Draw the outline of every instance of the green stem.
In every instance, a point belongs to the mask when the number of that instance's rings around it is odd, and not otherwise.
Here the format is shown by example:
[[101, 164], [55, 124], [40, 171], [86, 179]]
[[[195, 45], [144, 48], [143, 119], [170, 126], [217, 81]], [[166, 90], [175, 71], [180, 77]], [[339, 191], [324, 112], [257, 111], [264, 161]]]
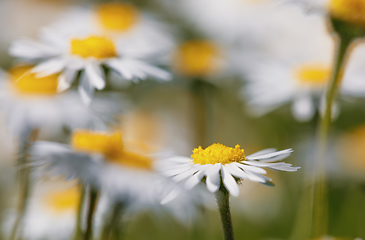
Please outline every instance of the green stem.
[[34, 129], [30, 134], [27, 142], [26, 142], [21, 146], [21, 150], [19, 154], [18, 163], [19, 171], [18, 169], [17, 177], [20, 185], [19, 188], [19, 200], [17, 212], [17, 216], [10, 235], [10, 240], [21, 239], [21, 236], [19, 236], [20, 228], [27, 210], [28, 203], [29, 197], [31, 190], [31, 182], [30, 178], [31, 174], [31, 170], [29, 166], [26, 165], [28, 161], [30, 144], [36, 140], [38, 134], [38, 130]]
[[107, 218], [105, 222], [100, 240], [111, 240], [111, 239], [115, 240], [119, 240], [121, 239], [122, 231], [121, 220], [122, 222], [122, 215], [125, 208], [125, 204], [121, 202], [117, 202], [111, 210], [111, 214]]
[[330, 125], [331, 125], [333, 104], [339, 88], [342, 78], [345, 64], [349, 48], [352, 42], [352, 38], [340, 37], [338, 41], [334, 65], [331, 78], [326, 90], [325, 97], [325, 112], [319, 123], [318, 140], [318, 154], [316, 170], [313, 183], [314, 185], [313, 189], [314, 193], [313, 204], [313, 216], [312, 233], [313, 237], [321, 237], [327, 233], [327, 214], [326, 185], [325, 162], [328, 140]]
[[86, 195], [86, 188], [84, 184], [82, 183], [80, 183], [81, 193], [80, 202], [79, 202], [77, 214], [76, 221], [75, 231], [73, 239], [75, 240], [79, 240], [81, 238], [82, 232], [82, 221], [83, 211], [86, 201], [85, 197]]
[[229, 201], [229, 193], [224, 186], [221, 186], [219, 190], [215, 193], [217, 203], [222, 225], [224, 240], [234, 240], [234, 235], [232, 222], [231, 217]]
[[98, 191], [96, 190], [92, 187], [90, 187], [89, 198], [89, 202], [87, 214], [86, 223], [86, 230], [84, 236], [84, 240], [92, 240], [93, 238], [93, 221], [96, 208], [97, 204], [98, 195]]

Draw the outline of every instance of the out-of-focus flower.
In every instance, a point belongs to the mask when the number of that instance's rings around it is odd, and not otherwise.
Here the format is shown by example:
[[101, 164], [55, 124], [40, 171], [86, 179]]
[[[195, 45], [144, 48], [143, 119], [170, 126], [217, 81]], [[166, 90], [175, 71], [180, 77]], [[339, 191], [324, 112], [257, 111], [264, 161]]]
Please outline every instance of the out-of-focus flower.
[[35, 74], [30, 72], [33, 66], [29, 65], [20, 65], [11, 69], [8, 75], [3, 73], [1, 77], [0, 102], [0, 111], [5, 113], [9, 127], [13, 134], [18, 137], [35, 129], [44, 130], [47, 132], [54, 133], [65, 127], [69, 129], [73, 129], [83, 127], [90, 127], [103, 129], [106, 128], [106, 122], [112, 120], [112, 115], [118, 111], [118, 107], [110, 101], [101, 99], [97, 99], [92, 106], [86, 107], [80, 100], [77, 93], [71, 92], [60, 94], [57, 93], [57, 83], [59, 75], [55, 74], [49, 75], [45, 77], [39, 77]]
[[[103, 66], [107, 67], [117, 72], [124, 78], [130, 80], [144, 79], [151, 77], [161, 80], [170, 80], [171, 77], [169, 73], [141, 59], [149, 57], [153, 54], [158, 54], [160, 50], [158, 46], [149, 45], [143, 42], [146, 39], [152, 39], [143, 31], [149, 27], [145, 26], [141, 29], [136, 29], [137, 33], [133, 35], [127, 40], [119, 35], [110, 34], [97, 28], [93, 21], [89, 22], [82, 18], [71, 18], [45, 29], [41, 37], [41, 42], [24, 39], [15, 41], [10, 49], [10, 54], [25, 61], [40, 62], [37, 66], [30, 71], [37, 74], [37, 76], [42, 77], [58, 73], [58, 91], [62, 91], [70, 87], [79, 71], [82, 72], [80, 77], [79, 92], [83, 101], [87, 104], [91, 102], [95, 89], [101, 90], [105, 88], [106, 82]], [[134, 14], [131, 7], [123, 7], [103, 6], [99, 11], [98, 18], [104, 27], [117, 28], [118, 18], [119, 11], [125, 11], [130, 14]], [[131, 16], [126, 23], [120, 23], [126, 28], [132, 27], [134, 20]], [[139, 42], [139, 38], [143, 39], [142, 43]], [[139, 30], [143, 33], [138, 34]]]
[[[170, 203], [176, 196], [188, 194], [184, 188], [164, 177], [160, 173], [160, 166], [159, 161], [169, 158], [176, 158], [169, 153], [150, 153], [148, 146], [131, 143], [126, 143], [122, 142], [121, 133], [94, 132], [83, 130], [78, 130], [73, 133], [71, 139], [71, 146], [57, 143], [47, 142], [36, 142], [32, 150], [33, 159], [35, 165], [44, 166], [48, 174], [55, 175], [64, 175], [68, 181], [78, 177], [84, 182], [104, 191], [111, 198], [113, 202], [121, 202], [127, 205], [130, 210], [134, 210], [149, 207], [155, 207], [160, 205], [160, 203], [167, 204], [167, 208], [171, 213], [176, 213], [178, 218], [186, 219], [195, 214], [188, 209], [193, 209], [190, 204], [186, 204], [186, 202], [195, 203], [204, 201], [201, 199], [187, 198], [185, 203]], [[186, 209], [182, 212], [176, 211], [176, 207]]]
[[[35, 186], [35, 190], [33, 196], [30, 200], [28, 210], [24, 220], [24, 235], [26, 235], [28, 239], [50, 239], [65, 240], [71, 238], [74, 230], [77, 209], [80, 201], [80, 192], [77, 186], [73, 182], [67, 183], [64, 182], [60, 183], [52, 181], [47, 183], [41, 182]], [[8, 227], [7, 225], [12, 222], [13, 214], [9, 211], [7, 223], [3, 225], [4, 231], [7, 232]]]
[[[258, 115], [262, 115], [290, 102], [293, 115], [297, 121], [307, 121], [312, 119], [317, 110], [322, 111], [322, 107], [325, 102], [321, 98], [322, 93], [331, 76], [331, 69], [334, 52], [334, 43], [330, 35], [326, 29], [326, 23], [324, 19], [319, 16], [306, 16], [301, 12], [291, 6], [284, 6], [277, 11], [285, 13], [287, 18], [282, 18], [282, 24], [278, 21], [277, 31], [280, 33], [276, 39], [268, 41], [266, 51], [262, 56], [267, 55], [260, 60], [262, 61], [257, 61], [245, 70], [247, 85], [242, 88], [242, 97], [247, 100], [252, 112]], [[365, 56], [363, 49], [359, 45], [359, 48], [355, 49], [354, 54], [348, 63], [348, 67], [344, 73], [344, 79], [341, 85], [341, 93], [346, 95], [355, 96], [364, 96], [364, 92], [362, 87], [363, 77], [362, 63]], [[338, 112], [337, 105], [335, 107], [334, 117]], [[288, 24], [284, 21], [291, 22], [296, 24]]]
[[246, 179], [267, 185], [272, 186], [273, 184], [270, 179], [260, 174], [266, 174], [266, 172], [262, 167], [284, 171], [294, 172], [298, 170], [298, 167], [294, 167], [290, 164], [281, 162], [277, 162], [287, 157], [291, 154], [292, 150], [290, 149], [279, 151], [272, 149], [263, 150], [248, 156], [244, 156], [244, 150], [237, 144], [234, 149], [220, 144], [213, 144], [205, 149], [199, 148], [194, 149], [193, 153], [190, 158], [182, 158], [176, 159], [176, 165], [165, 169], [166, 176], [172, 177], [175, 181], [180, 182], [186, 179], [185, 186], [189, 189], [193, 188], [206, 176], [205, 184], [210, 192], [215, 192], [223, 185], [232, 196], [239, 196], [239, 190], [237, 182], [242, 179]]

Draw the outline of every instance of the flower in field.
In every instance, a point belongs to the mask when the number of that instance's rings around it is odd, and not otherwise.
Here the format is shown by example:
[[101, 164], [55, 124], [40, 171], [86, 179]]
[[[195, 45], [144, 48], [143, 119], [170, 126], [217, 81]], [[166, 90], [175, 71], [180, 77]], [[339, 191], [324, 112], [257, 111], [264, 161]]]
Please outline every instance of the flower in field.
[[12, 68], [9, 72], [9, 74], [3, 73], [1, 77], [0, 102], [0, 109], [5, 115], [7, 119], [7, 123], [12, 133], [17, 137], [21, 137], [36, 129], [50, 133], [55, 133], [65, 127], [71, 130], [76, 128], [85, 127], [106, 128], [105, 122], [112, 120], [112, 115], [118, 111], [118, 107], [110, 101], [101, 99], [97, 99], [90, 107], [86, 107], [80, 100], [77, 93], [71, 91], [66, 93], [60, 94], [57, 93], [57, 84], [59, 74], [54, 74], [43, 77], [39, 77], [35, 74], [30, 72], [33, 66], [29, 65], [20, 65]]
[[[78, 89], [83, 101], [88, 104], [91, 102], [95, 89], [100, 90], [104, 89], [106, 85], [105, 67], [115, 71], [125, 79], [130, 80], [141, 80], [151, 77], [156, 79], [165, 81], [171, 79], [170, 74], [166, 71], [155, 66], [148, 62], [147, 58], [157, 55], [161, 52], [161, 48], [155, 45], [144, 43], [146, 39], [150, 40], [155, 38], [144, 32], [147, 30], [154, 32], [147, 26], [136, 29], [137, 33], [129, 37], [122, 37], [118, 34], [112, 34], [99, 28], [94, 26], [93, 22], [85, 21], [89, 18], [71, 18], [45, 28], [41, 35], [40, 42], [28, 39], [16, 40], [9, 50], [11, 55], [19, 58], [25, 61], [37, 62], [39, 64], [30, 71], [40, 77], [48, 76], [54, 74], [59, 74], [58, 79], [57, 91], [63, 91], [69, 88], [81, 70], [80, 82]], [[115, 29], [119, 27], [130, 28], [134, 23], [134, 17], [130, 17], [127, 23], [121, 23], [121, 26], [117, 26], [118, 21], [118, 8], [122, 13], [130, 11], [132, 15], [134, 10], [128, 8], [122, 9], [112, 6], [103, 6], [94, 17], [98, 16], [101, 25], [105, 24], [110, 28]], [[143, 33], [138, 34], [139, 30]]]
[[172, 159], [175, 163], [165, 169], [165, 174], [178, 182], [185, 181], [185, 186], [189, 189], [195, 187], [205, 176], [205, 182], [209, 191], [216, 192], [222, 187], [226, 189], [232, 196], [239, 196], [238, 182], [241, 180], [249, 180], [272, 186], [273, 184], [270, 179], [262, 175], [267, 173], [263, 168], [268, 168], [277, 170], [293, 172], [298, 170], [298, 167], [294, 167], [290, 164], [281, 162], [277, 162], [287, 157], [291, 154], [292, 150], [288, 149], [280, 151], [273, 149], [269, 149], [263, 150], [248, 156], [245, 156], [243, 148], [242, 150], [238, 144], [233, 149], [222, 144], [214, 144], [204, 149], [201, 147], [194, 149], [191, 158], [184, 158]]
[[[123, 142], [120, 132], [108, 133], [110, 132], [96, 132], [85, 130], [78, 130], [73, 132], [70, 145], [50, 142], [36, 142], [32, 148], [33, 164], [40, 167], [39, 174], [43, 174], [41, 169], [45, 170], [47, 175], [62, 175], [68, 180], [78, 178], [83, 182], [103, 191], [110, 198], [112, 202], [120, 202], [127, 206], [130, 211], [143, 208], [153, 208], [160, 207], [160, 203], [166, 204], [165, 208], [183, 220], [189, 217], [191, 204], [186, 204], [186, 202], [192, 203], [202, 201], [202, 199], [196, 199], [187, 197], [185, 203], [169, 203], [179, 195], [187, 195], [187, 190], [161, 175], [159, 169], [159, 162], [167, 158], [174, 157], [170, 154], [164, 153], [151, 153], [148, 147], [142, 144]], [[185, 208], [184, 212], [176, 211], [176, 208]]]

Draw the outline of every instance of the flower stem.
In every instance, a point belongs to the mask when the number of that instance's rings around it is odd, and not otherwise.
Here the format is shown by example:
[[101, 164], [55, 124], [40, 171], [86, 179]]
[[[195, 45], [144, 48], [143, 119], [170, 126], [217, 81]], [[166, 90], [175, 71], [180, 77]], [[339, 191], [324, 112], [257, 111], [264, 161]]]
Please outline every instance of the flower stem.
[[37, 137], [38, 133], [38, 129], [35, 129], [30, 132], [27, 142], [23, 143], [20, 148], [21, 150], [19, 154], [18, 163], [19, 170], [17, 176], [20, 186], [18, 209], [17, 210], [17, 216], [10, 235], [10, 240], [21, 239], [21, 236], [18, 236], [20, 229], [22, 223], [27, 210], [28, 203], [29, 197], [31, 190], [31, 182], [30, 178], [31, 174], [31, 170], [29, 166], [26, 165], [28, 161], [29, 154], [29, 150], [31, 143], [35, 141]]
[[123, 225], [121, 227], [122, 215], [125, 208], [125, 204], [121, 202], [117, 202], [111, 210], [111, 213], [109, 217], [107, 217], [102, 233], [101, 238], [100, 240], [120, 240], [121, 238]]
[[84, 240], [92, 240], [93, 236], [93, 221], [96, 208], [97, 204], [98, 195], [99, 195], [98, 191], [92, 187], [90, 187], [89, 198], [89, 202], [87, 214], [86, 225], [86, 230], [84, 236]]
[[76, 222], [75, 231], [73, 239], [75, 240], [79, 240], [81, 238], [82, 230], [82, 221], [83, 211], [85, 204], [86, 189], [85, 185], [82, 183], [80, 183], [81, 195], [77, 213]]
[[313, 189], [314, 196], [313, 201], [313, 214], [312, 233], [313, 237], [319, 237], [324, 236], [327, 232], [327, 220], [326, 187], [325, 162], [328, 140], [330, 125], [331, 125], [333, 104], [337, 94], [342, 78], [347, 56], [353, 39], [340, 36], [338, 40], [336, 52], [335, 60], [330, 81], [328, 84], [325, 94], [325, 110], [324, 115], [320, 120], [318, 132], [318, 156], [316, 164], [316, 171], [314, 176]]
[[217, 203], [222, 225], [224, 240], [234, 240], [234, 235], [232, 222], [231, 217], [229, 201], [229, 193], [224, 186], [221, 186], [219, 190], [215, 193]]

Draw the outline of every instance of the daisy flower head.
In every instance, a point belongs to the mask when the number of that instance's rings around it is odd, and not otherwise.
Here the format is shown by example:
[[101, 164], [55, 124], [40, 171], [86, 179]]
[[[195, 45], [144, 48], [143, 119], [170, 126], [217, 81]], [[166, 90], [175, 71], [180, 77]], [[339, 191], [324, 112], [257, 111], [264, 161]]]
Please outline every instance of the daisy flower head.
[[181, 158], [174, 160], [177, 163], [166, 169], [165, 174], [178, 182], [185, 181], [185, 186], [190, 189], [196, 186], [205, 176], [205, 182], [207, 187], [210, 192], [216, 192], [221, 188], [225, 188], [232, 196], [239, 196], [238, 182], [241, 180], [249, 180], [272, 186], [273, 184], [270, 179], [262, 175], [267, 173], [263, 168], [268, 168], [277, 170], [293, 172], [298, 170], [298, 167], [294, 167], [290, 164], [281, 162], [277, 162], [287, 157], [291, 154], [292, 150], [288, 149], [280, 151], [273, 149], [269, 149], [263, 150], [245, 157], [244, 150], [238, 144], [233, 148], [218, 143], [210, 146], [205, 149], [201, 147], [194, 149], [191, 158]]
[[[41, 35], [40, 41], [25, 39], [15, 41], [9, 50], [11, 55], [19, 58], [25, 61], [36, 62], [37, 66], [32, 69], [31, 72], [43, 77], [53, 74], [59, 74], [58, 79], [57, 91], [64, 91], [70, 87], [78, 74], [81, 70], [80, 80], [78, 89], [83, 102], [87, 104], [91, 102], [95, 89], [100, 90], [104, 89], [106, 85], [106, 79], [104, 67], [111, 69], [121, 75], [125, 80], [143, 80], [149, 77], [165, 81], [171, 79], [171, 75], [166, 71], [145, 60], [153, 54], [158, 55], [159, 47], [149, 45], [143, 42], [139, 43], [138, 38], [147, 39], [151, 39], [148, 35], [138, 34], [130, 39], [126, 40], [120, 37], [101, 30], [85, 23], [83, 18], [76, 19], [70, 18], [73, 20], [56, 24], [45, 29]], [[103, 13], [104, 18], [116, 15]], [[108, 22], [112, 20], [104, 20]]]
[[[0, 84], [1, 84], [0, 97], [0, 111], [5, 114], [10, 131], [16, 136], [21, 136], [30, 132], [35, 129], [39, 129], [52, 134], [56, 133], [64, 127], [72, 129], [89, 126], [90, 127], [105, 128], [107, 122], [112, 120], [112, 115], [120, 110], [114, 103], [99, 98], [90, 107], [86, 107], [80, 100], [77, 93], [71, 91], [60, 95], [57, 91], [59, 74], [53, 74], [46, 76], [39, 76], [31, 71], [34, 65], [19, 65], [10, 69], [8, 73], [2, 73]], [[108, 107], [104, 107], [106, 103]]]

